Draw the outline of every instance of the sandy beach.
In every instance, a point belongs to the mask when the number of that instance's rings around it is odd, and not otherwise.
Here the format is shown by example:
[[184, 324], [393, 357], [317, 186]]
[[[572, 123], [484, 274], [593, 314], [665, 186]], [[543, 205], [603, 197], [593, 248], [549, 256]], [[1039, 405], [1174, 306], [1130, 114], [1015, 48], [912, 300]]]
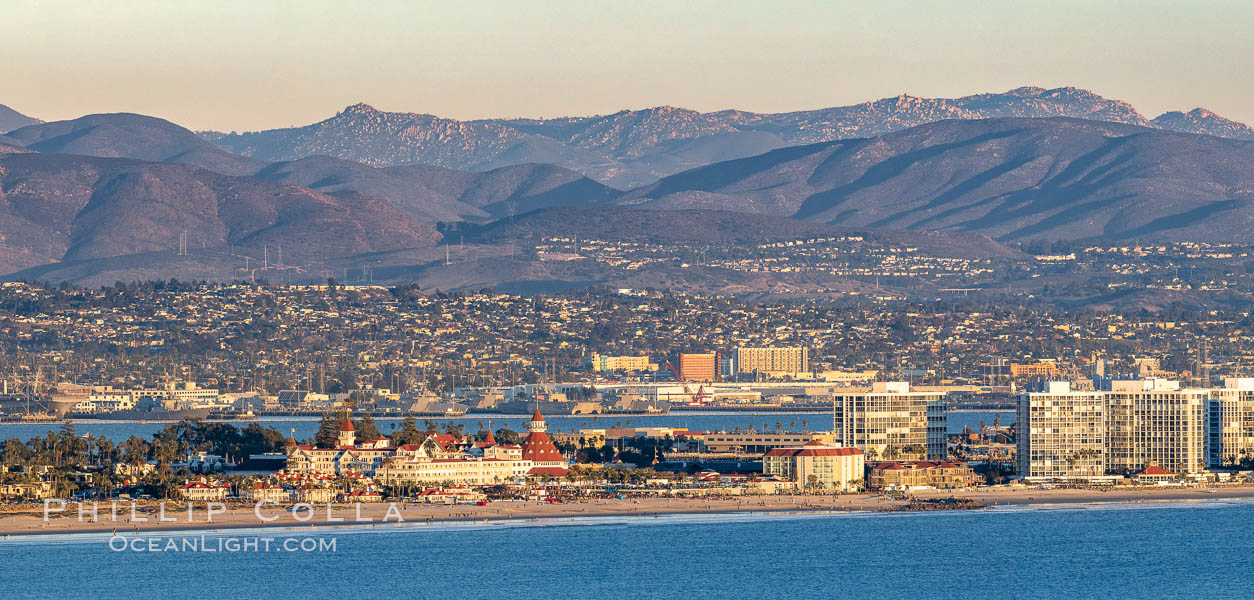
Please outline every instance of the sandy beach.
[[943, 490], [915, 492], [914, 496], [922, 498], [960, 497], [977, 501], [987, 506], [1010, 505], [1092, 504], [1113, 503], [1195, 501], [1245, 499], [1254, 499], [1254, 486], [1230, 486], [1199, 488], [1179, 488], [1146, 486], [1113, 488], [1108, 490], [1096, 489], [1019, 489], [997, 488], [957, 491]]
[[[266, 505], [259, 510], [252, 504], [232, 504], [209, 521], [205, 504], [195, 504], [189, 520], [185, 502], [167, 501], [164, 523], [157, 521], [161, 515], [155, 501], [137, 505], [135, 516], [147, 521], [132, 520], [130, 503], [119, 503], [115, 521], [109, 503], [100, 503], [96, 520], [88, 514], [79, 520], [77, 503], [67, 503], [64, 512], [52, 514], [47, 522], [43, 521], [43, 505], [5, 506], [0, 514], [0, 536], [8, 538], [20, 536], [80, 533], [149, 533], [163, 531], [211, 530], [269, 527], [378, 527], [401, 523], [438, 523], [460, 521], [500, 521], [589, 517], [626, 516], [646, 517], [665, 514], [706, 513], [772, 514], [810, 512], [874, 512], [904, 509], [906, 501], [885, 495], [853, 494], [849, 495], [789, 495], [730, 498], [654, 498], [591, 500], [554, 504], [532, 501], [493, 501], [485, 506], [388, 503], [349, 505], [315, 505], [312, 514], [307, 510], [292, 512], [289, 507]], [[1034, 489], [930, 490], [913, 493], [916, 499], [953, 498], [973, 500], [987, 506], [1213, 501], [1254, 498], [1254, 486], [1176, 489], [1147, 487], [1111, 490]]]

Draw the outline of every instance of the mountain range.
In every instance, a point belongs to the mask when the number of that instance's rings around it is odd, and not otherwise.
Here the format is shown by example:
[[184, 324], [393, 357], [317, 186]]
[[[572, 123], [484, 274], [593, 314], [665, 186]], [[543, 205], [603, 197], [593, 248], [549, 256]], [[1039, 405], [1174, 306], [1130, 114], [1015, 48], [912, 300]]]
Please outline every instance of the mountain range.
[[263, 160], [284, 161], [321, 153], [374, 166], [390, 166], [420, 163], [478, 172], [512, 164], [541, 163], [562, 166], [618, 189], [630, 189], [682, 171], [717, 162], [757, 155], [777, 148], [844, 139], [877, 136], [940, 120], [961, 119], [1070, 117], [1253, 140], [1254, 130], [1201, 109], [1148, 119], [1124, 101], [1107, 99], [1084, 89], [1023, 87], [1000, 93], [987, 93], [951, 99], [900, 96], [849, 106], [770, 114], [731, 110], [706, 113], [666, 106], [599, 116], [544, 119], [497, 119], [461, 121], [424, 114], [380, 111], [364, 103], [351, 106], [329, 119], [303, 127], [230, 134], [206, 132], [200, 135], [231, 152]]
[[128, 158], [161, 163], [190, 165], [221, 174], [295, 185], [326, 193], [354, 191], [389, 203], [414, 218], [430, 224], [468, 220], [482, 222], [503, 216], [562, 204], [592, 204], [610, 202], [619, 192], [568, 170], [545, 164], [510, 165], [485, 172], [472, 173], [428, 165], [411, 165], [383, 168], [321, 155], [273, 163], [231, 154], [178, 125], [162, 119], [130, 113], [88, 115], [77, 119], [32, 125], [11, 131], [0, 143], [9, 145], [9, 149], [113, 158]]
[[[26, 123], [0, 137], [0, 272], [15, 277], [99, 283], [146, 278], [227, 279], [251, 277], [258, 263], [301, 267], [278, 274], [316, 281], [357, 269], [363, 277], [452, 289], [505, 286], [524, 291], [609, 283], [626, 287], [677, 287], [719, 293], [745, 293], [781, 285], [790, 290], [854, 289], [859, 284], [798, 275], [752, 274], [658, 265], [625, 276], [583, 261], [557, 262], [517, 253], [518, 241], [560, 237], [705, 245], [721, 240], [786, 239], [844, 231], [919, 248], [930, 256], [1014, 258], [1005, 241], [1066, 239], [1239, 241], [1254, 235], [1254, 148], [1250, 128], [1201, 109], [1146, 119], [1128, 104], [1072, 88], [1021, 88], [949, 100], [900, 97], [848, 107], [778, 114], [731, 111], [704, 113], [666, 107], [596, 117], [459, 121], [353, 106], [329, 120], [307, 127], [246, 134], [197, 134], [166, 120], [129, 113], [91, 115], [67, 121]], [[458, 257], [436, 246], [443, 238], [458, 243]]]
[[873, 138], [846, 140], [781, 149], [758, 156], [698, 168], [625, 193], [618, 202], [655, 209], [717, 209], [777, 215], [854, 226], [897, 229], [967, 231], [989, 235], [1000, 240], [1101, 238], [1106, 239], [1241, 240], [1254, 232], [1254, 142], [1171, 132], [1130, 125], [1065, 118], [1031, 119], [1015, 118], [937, 122]]

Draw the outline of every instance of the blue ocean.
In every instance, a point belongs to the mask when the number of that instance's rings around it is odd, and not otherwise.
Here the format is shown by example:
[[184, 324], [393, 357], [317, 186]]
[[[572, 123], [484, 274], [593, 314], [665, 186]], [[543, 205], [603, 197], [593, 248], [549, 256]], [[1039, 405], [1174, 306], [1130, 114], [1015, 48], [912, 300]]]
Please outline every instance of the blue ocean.
[[904, 598], [971, 599], [994, 598], [1248, 598], [1254, 542], [1248, 527], [1254, 520], [1254, 503], [1215, 501], [1199, 503], [1013, 508], [968, 512], [813, 515], [718, 515], [594, 518], [528, 522], [383, 526], [373, 529], [232, 532], [228, 535], [334, 539], [335, 551], [296, 552], [142, 552], [112, 550], [107, 536], [71, 536], [0, 541], [0, 598], [449, 598]]
[[[738, 427], [746, 430], [751, 426], [759, 430], [774, 430], [777, 425], [786, 430], [830, 430], [833, 426], [831, 413], [675, 413], [663, 415], [546, 416], [551, 432], [616, 427], [673, 427], [697, 430], [732, 430]], [[119, 443], [132, 435], [147, 439], [164, 427], [167, 423], [155, 422], [144, 423], [81, 419], [73, 422], [77, 434], [103, 435]], [[477, 431], [480, 426], [507, 427], [523, 432], [531, 415], [472, 415], [468, 417], [433, 419], [441, 428], [448, 422], [463, 425], [469, 433]], [[1002, 425], [1013, 423], [1014, 411], [992, 412], [976, 412], [956, 411], [949, 414], [949, 430], [955, 434], [965, 427], [977, 428], [981, 422], [993, 423], [995, 417], [1000, 416]], [[274, 427], [284, 434], [293, 434], [298, 440], [310, 437], [318, 430], [319, 418], [262, 418], [257, 420], [263, 426]], [[34, 424], [0, 423], [0, 441], [11, 438], [24, 440], [61, 430], [62, 424]], [[385, 435], [400, 425], [401, 419], [381, 418], [376, 420], [377, 427]], [[247, 426], [247, 422], [234, 422], [239, 427]], [[420, 426], [428, 419], [418, 418]]]

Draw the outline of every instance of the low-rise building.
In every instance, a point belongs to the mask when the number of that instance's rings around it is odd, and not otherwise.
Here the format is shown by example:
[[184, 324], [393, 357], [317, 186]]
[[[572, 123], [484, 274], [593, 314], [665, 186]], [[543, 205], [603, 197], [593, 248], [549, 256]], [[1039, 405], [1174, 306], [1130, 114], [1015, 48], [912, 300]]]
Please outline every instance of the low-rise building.
[[180, 493], [185, 500], [202, 502], [215, 501], [223, 501], [229, 494], [231, 489], [229, 485], [214, 483], [203, 481], [189, 481], [179, 487]]
[[0, 484], [0, 499], [13, 500], [44, 500], [52, 497], [53, 488], [50, 481], [42, 481]]
[[833, 435], [829, 433], [770, 431], [710, 431], [695, 437], [701, 441], [700, 451], [711, 453], [731, 453], [759, 455], [774, 449], [796, 447], [814, 440], [829, 444], [833, 443]]
[[242, 494], [248, 499], [254, 502], [261, 502], [265, 501], [272, 502], [279, 504], [286, 504], [292, 501], [293, 497], [291, 491], [281, 486], [264, 482], [260, 482], [247, 488]]
[[295, 495], [297, 501], [313, 504], [333, 502], [337, 494], [336, 490], [330, 487], [306, 484], [297, 488]]
[[650, 362], [649, 357], [645, 356], [608, 356], [595, 353], [585, 359], [585, 363], [594, 371], [599, 372], [630, 371], [636, 371], [657, 370], [657, 365]]
[[371, 490], [358, 489], [351, 492], [338, 494], [337, 499], [341, 502], [346, 502], [369, 503], [382, 502], [382, 496], [378, 492]]
[[765, 475], [774, 475], [797, 483], [808, 488], [841, 491], [853, 491], [863, 487], [865, 465], [863, 452], [857, 448], [828, 445], [815, 439], [799, 446], [773, 449], [766, 453], [763, 459], [763, 470]]
[[891, 490], [908, 489], [916, 487], [949, 488], [963, 488], [977, 485], [981, 478], [968, 466], [962, 462], [938, 461], [908, 461], [904, 462], [882, 462], [872, 466], [868, 478], [868, 489]]
[[1133, 480], [1141, 484], [1159, 484], [1176, 480], [1179, 478], [1176, 473], [1167, 470], [1158, 465], [1155, 461], [1150, 461], [1152, 462], [1132, 475]]
[[417, 495], [418, 500], [427, 503], [444, 504], [473, 503], [486, 501], [486, 495], [482, 492], [465, 486], [448, 486], [441, 488], [429, 488], [424, 490]]

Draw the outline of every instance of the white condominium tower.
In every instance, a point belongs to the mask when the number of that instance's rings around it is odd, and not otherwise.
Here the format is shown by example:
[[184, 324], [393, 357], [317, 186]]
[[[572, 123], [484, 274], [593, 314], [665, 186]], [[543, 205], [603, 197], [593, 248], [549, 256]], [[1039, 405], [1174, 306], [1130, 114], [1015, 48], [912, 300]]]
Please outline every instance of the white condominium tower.
[[1020, 477], [1065, 479], [1104, 476], [1106, 469], [1106, 420], [1104, 395], [1100, 392], [1072, 392], [1068, 382], [1049, 382], [1044, 392], [1022, 394], [1019, 401], [1016, 424], [1018, 472]]
[[1208, 439], [1207, 450], [1209, 465], [1216, 467], [1238, 465], [1244, 460], [1254, 460], [1254, 378], [1226, 378], [1223, 388], [1211, 389], [1208, 410]]
[[1210, 394], [1209, 389], [1181, 389], [1177, 382], [1158, 379], [1139, 380], [1109, 381], [1109, 390], [1103, 390], [1106, 403], [1107, 434], [1106, 438], [1107, 450], [1106, 469], [1113, 474], [1133, 474], [1153, 462], [1162, 468], [1177, 474], [1200, 473], [1206, 469], [1205, 438], [1206, 427], [1205, 416]]
[[[835, 394], [833, 398], [833, 427], [836, 445], [859, 448], [867, 455], [867, 461], [933, 458], [944, 459], [944, 456], [929, 456], [929, 449], [944, 449], [944, 443], [933, 440], [929, 445], [929, 404], [943, 404], [947, 393], [939, 391], [912, 391], [908, 382], [876, 382], [870, 390]], [[944, 411], [932, 410], [933, 432], [944, 432], [944, 422], [936, 423], [938, 416], [943, 419]]]

